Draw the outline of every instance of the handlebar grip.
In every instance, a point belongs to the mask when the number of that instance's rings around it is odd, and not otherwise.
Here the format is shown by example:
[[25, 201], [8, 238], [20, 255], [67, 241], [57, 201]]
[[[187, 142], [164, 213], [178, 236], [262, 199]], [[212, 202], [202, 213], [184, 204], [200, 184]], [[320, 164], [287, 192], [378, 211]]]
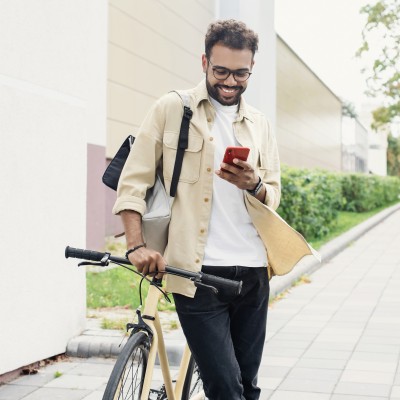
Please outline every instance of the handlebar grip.
[[72, 257], [70, 258], [75, 258], [93, 261], [99, 261], [104, 257], [105, 253], [103, 253], [95, 251], [79, 249], [74, 248], [67, 246], [65, 250], [65, 257], [67, 258]]
[[236, 295], [238, 295], [241, 293], [242, 285], [242, 281], [236, 281], [228, 279], [223, 278], [218, 276], [210, 275], [201, 272], [201, 279], [203, 283], [213, 286], [217, 288], [223, 288], [227, 289]]

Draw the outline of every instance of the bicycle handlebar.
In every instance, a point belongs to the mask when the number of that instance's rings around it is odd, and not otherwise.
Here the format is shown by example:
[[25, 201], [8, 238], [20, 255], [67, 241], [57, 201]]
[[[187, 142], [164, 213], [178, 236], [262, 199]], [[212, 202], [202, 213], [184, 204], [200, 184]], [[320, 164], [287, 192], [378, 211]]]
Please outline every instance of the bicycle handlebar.
[[[242, 281], [236, 281], [212, 275], [206, 274], [202, 272], [193, 272], [169, 266], [165, 266], [166, 273], [178, 276], [218, 288], [224, 288], [229, 290], [236, 295], [240, 294], [242, 287]], [[128, 265], [132, 265], [128, 259], [111, 255], [108, 253], [103, 253], [95, 251], [74, 248], [67, 246], [65, 250], [65, 258], [75, 258], [93, 261], [101, 261], [104, 257], [108, 256], [108, 260], [118, 263]]]

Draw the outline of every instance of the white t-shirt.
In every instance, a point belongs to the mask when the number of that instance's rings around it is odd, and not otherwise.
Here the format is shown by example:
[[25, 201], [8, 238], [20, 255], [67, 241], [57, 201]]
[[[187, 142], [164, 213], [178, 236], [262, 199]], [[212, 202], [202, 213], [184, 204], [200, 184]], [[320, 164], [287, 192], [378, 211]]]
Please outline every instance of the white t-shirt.
[[[243, 190], [215, 175], [213, 181], [213, 191], [211, 217], [208, 229], [208, 235], [203, 265], [220, 266], [229, 266], [236, 265], [248, 267], [262, 267], [267, 265], [266, 249], [253, 224], [245, 206]], [[235, 137], [233, 129], [233, 123], [236, 119], [238, 106], [223, 106], [211, 97], [211, 101], [216, 111], [215, 121], [210, 134], [214, 137], [215, 148], [214, 165], [215, 170], [219, 169], [227, 146], [240, 146]]]

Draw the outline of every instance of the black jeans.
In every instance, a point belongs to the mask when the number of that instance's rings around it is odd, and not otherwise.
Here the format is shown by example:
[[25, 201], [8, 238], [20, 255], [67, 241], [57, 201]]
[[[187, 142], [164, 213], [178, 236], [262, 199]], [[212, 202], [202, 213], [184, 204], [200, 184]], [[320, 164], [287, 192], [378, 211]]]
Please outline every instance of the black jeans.
[[203, 272], [243, 282], [242, 293], [237, 296], [221, 291], [217, 296], [209, 290], [202, 288], [198, 288], [194, 298], [174, 294], [176, 309], [186, 338], [193, 355], [198, 365], [203, 382], [206, 396], [211, 400], [258, 400], [260, 395], [260, 390], [257, 386], [257, 376], [262, 354], [265, 338], [269, 293], [269, 284], [267, 268], [250, 268], [238, 266], [217, 267], [209, 266], [203, 266]]

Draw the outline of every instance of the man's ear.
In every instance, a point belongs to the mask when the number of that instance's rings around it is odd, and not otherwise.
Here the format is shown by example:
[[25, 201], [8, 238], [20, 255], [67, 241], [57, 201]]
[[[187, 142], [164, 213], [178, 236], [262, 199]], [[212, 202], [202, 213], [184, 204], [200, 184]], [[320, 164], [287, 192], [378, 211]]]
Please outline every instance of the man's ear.
[[205, 54], [203, 54], [202, 57], [202, 64], [203, 72], [205, 73], [207, 70], [208, 66], [208, 62], [207, 58]]
[[251, 67], [251, 71], [253, 69], [255, 62], [254, 58], [252, 61]]

